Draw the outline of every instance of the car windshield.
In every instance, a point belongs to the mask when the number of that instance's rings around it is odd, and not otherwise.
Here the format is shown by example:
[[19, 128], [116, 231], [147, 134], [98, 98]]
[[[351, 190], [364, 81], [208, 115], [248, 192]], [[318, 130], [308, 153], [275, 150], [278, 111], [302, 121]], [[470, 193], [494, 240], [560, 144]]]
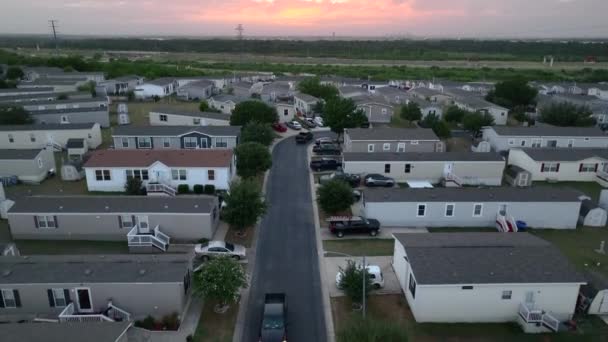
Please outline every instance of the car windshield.
[[271, 315], [272, 316], [268, 316], [264, 317], [263, 324], [264, 329], [282, 329], [284, 326], [284, 322], [282, 317], [281, 316], [277, 316]]
[[231, 250], [229, 251], [234, 251], [235, 248], [233, 244], [229, 243], [226, 243], [225, 245], [226, 249]]

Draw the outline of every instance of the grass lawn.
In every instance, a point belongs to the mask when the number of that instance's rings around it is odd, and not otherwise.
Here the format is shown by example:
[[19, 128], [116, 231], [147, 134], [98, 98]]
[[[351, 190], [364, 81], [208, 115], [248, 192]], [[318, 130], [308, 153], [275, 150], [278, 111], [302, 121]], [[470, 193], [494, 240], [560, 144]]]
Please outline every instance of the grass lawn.
[[[495, 324], [491, 323], [485, 324], [420, 324], [416, 323], [403, 295], [375, 295], [368, 298], [367, 317], [373, 319], [392, 322], [406, 330], [410, 341], [451, 341], [455, 342], [462, 341], [568, 341], [598, 341], [605, 340], [599, 336], [608, 336], [608, 326], [606, 326], [596, 318], [589, 319], [582, 324], [585, 329], [585, 335], [574, 333], [546, 334], [536, 335], [524, 334], [515, 323]], [[331, 298], [332, 312], [336, 331], [339, 337], [339, 331], [351, 317], [360, 316], [361, 312], [352, 312], [350, 300], [346, 297]], [[337, 342], [344, 342], [338, 338]]]
[[385, 256], [392, 255], [394, 251], [394, 239], [347, 239], [343, 240], [323, 240], [323, 249], [326, 251], [332, 251], [357, 256]]
[[81, 254], [129, 254], [126, 237], [124, 241], [56, 241], [34, 240], [18, 240], [16, 243], [21, 254], [26, 255], [37, 255], [44, 254], [57, 255], [66, 254], [70, 255]]
[[561, 182], [557, 183], [541, 182], [534, 182], [532, 186], [547, 187], [562, 188], [567, 187], [575, 189], [580, 191], [586, 194], [591, 197], [593, 201], [598, 201], [600, 193], [604, 188], [596, 182]]
[[213, 311], [214, 302], [206, 302], [203, 307], [203, 311], [201, 315], [200, 320], [193, 339], [194, 342], [231, 342], [233, 337], [234, 328], [238, 314], [239, 306], [238, 304], [232, 304], [226, 313], [222, 314], [218, 314]]

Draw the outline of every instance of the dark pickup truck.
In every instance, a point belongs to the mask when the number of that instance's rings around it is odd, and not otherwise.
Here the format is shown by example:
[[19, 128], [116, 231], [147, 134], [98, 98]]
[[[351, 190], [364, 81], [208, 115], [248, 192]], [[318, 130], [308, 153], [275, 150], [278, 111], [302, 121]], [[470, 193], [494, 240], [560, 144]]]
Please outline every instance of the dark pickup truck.
[[313, 146], [313, 152], [319, 155], [340, 155], [342, 151], [341, 150], [340, 146], [336, 144], [322, 144], [318, 145]]
[[287, 322], [287, 305], [285, 293], [266, 293], [265, 298], [263, 316], [260, 331], [260, 335], [259, 342], [287, 342], [287, 332], [286, 328]]
[[379, 221], [375, 219], [354, 216], [350, 217], [331, 217], [328, 219], [329, 223], [329, 230], [339, 238], [341, 238], [345, 235], [350, 234], [368, 234], [372, 236], [376, 236], [380, 229], [380, 225]]
[[317, 159], [311, 160], [310, 164], [310, 168], [315, 171], [334, 171], [342, 167], [342, 163], [339, 161], [335, 159], [327, 158], [319, 158], [321, 159]]
[[301, 132], [295, 137], [296, 143], [301, 144], [305, 144], [313, 140], [313, 136], [314, 137], [312, 132]]

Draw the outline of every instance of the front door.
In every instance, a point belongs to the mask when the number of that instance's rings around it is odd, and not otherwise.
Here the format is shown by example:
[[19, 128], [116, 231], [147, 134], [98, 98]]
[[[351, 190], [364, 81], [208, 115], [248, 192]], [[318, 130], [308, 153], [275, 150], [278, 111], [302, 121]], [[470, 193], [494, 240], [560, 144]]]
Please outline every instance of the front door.
[[137, 218], [138, 230], [140, 234], [149, 234], [150, 232], [149, 225], [148, 216], [137, 216]]
[[535, 302], [535, 292], [533, 291], [527, 291], [525, 295], [525, 303], [532, 306]]
[[507, 213], [507, 204], [500, 204], [499, 207], [499, 211], [498, 209], [499, 214], [505, 216]]
[[523, 172], [519, 175], [519, 179], [518, 186], [523, 187], [527, 186], [529, 178], [529, 174], [527, 172]]
[[452, 174], [453, 172], [453, 163], [447, 163], [445, 164], [444, 165], [444, 176], [448, 176]]
[[77, 288], [76, 290], [78, 305], [78, 311], [83, 312], [91, 312], [93, 311], [93, 307], [91, 295], [90, 290], [89, 288]]

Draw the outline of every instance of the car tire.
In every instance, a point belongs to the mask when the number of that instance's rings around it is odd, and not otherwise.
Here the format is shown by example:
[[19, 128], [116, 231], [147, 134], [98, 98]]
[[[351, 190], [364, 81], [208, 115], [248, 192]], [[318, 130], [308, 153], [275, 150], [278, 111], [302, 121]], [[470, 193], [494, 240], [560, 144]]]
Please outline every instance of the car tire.
[[211, 260], [210, 259], [210, 257], [206, 255], [205, 255], [201, 257], [201, 260], [206, 262], [207, 261]]
[[378, 231], [376, 230], [371, 230], [369, 234], [371, 235], [369, 236], [373, 236], [372, 237], [377, 235], [378, 233]]
[[386, 187], [394, 187], [394, 183], [388, 183], [387, 182]]
[[241, 260], [240, 259], [240, 256], [236, 255], [232, 256], [233, 259], [237, 261]]
[[336, 234], [338, 238], [342, 238], [344, 235], [344, 233], [340, 231], [338, 232], [336, 233], [338, 234]]

